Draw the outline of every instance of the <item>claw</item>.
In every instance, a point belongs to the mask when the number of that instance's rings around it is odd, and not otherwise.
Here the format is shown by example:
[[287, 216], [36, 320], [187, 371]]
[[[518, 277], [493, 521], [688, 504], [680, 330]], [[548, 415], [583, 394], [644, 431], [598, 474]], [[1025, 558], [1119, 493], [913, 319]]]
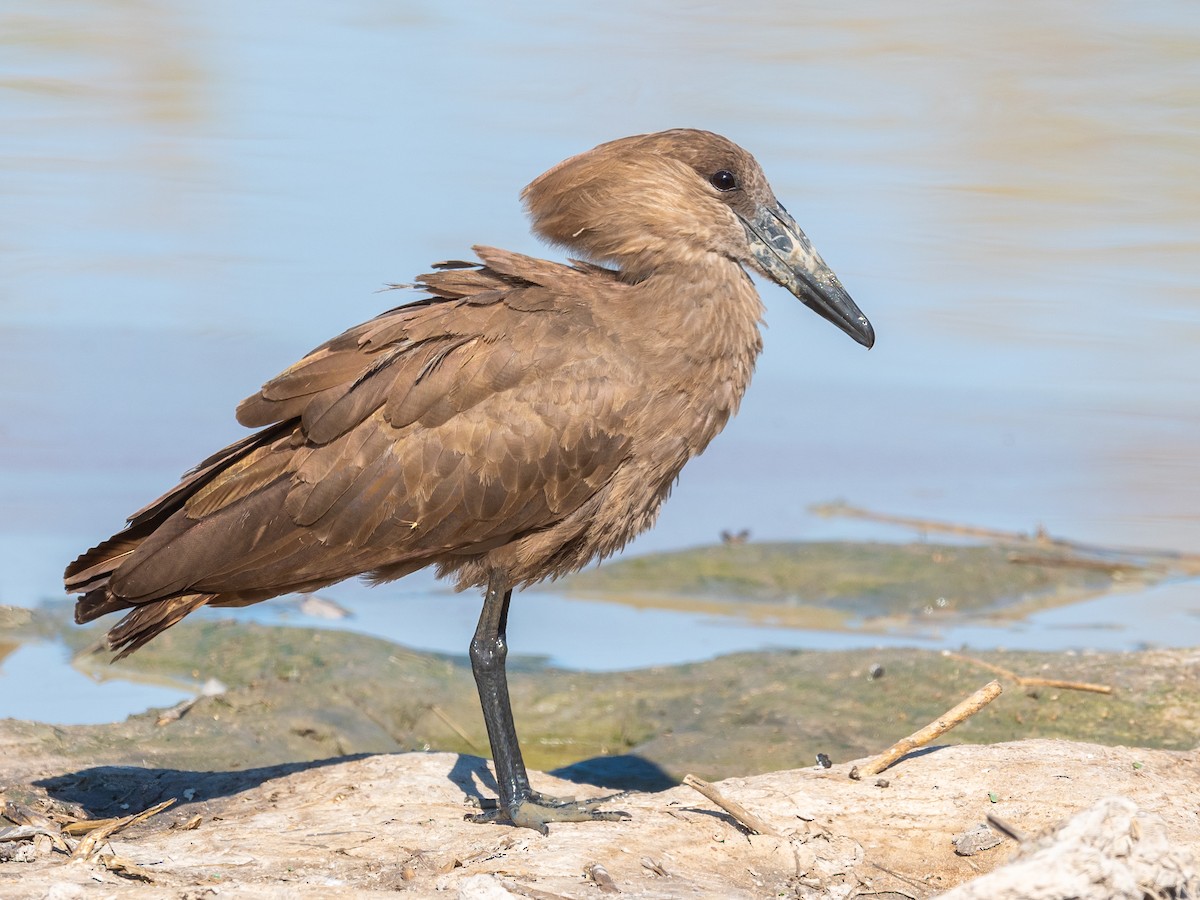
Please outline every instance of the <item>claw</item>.
[[544, 835], [549, 833], [548, 824], [556, 822], [621, 821], [631, 819], [630, 814], [623, 811], [598, 809], [601, 804], [613, 798], [605, 797], [591, 800], [577, 801], [573, 798], [558, 798], [531, 791], [528, 797], [516, 801], [510, 809], [505, 810], [498, 804], [493, 808], [486, 801], [480, 804], [485, 808], [483, 812], [466, 816], [465, 820], [478, 823], [502, 822], [506, 820], [514, 825], [533, 829]]

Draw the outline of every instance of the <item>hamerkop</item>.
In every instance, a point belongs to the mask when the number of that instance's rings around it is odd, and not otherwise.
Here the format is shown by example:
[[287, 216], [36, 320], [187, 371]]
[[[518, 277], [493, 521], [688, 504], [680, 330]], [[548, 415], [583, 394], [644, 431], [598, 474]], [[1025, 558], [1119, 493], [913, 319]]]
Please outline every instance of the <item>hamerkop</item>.
[[739, 406], [761, 347], [762, 304], [745, 268], [766, 275], [867, 348], [874, 342], [872, 327], [774, 194], [757, 162], [739, 146], [714, 133], [680, 129], [613, 140], [561, 163], [532, 182], [522, 194], [537, 234], [588, 261], [550, 262], [492, 248], [475, 247], [480, 263], [441, 263], [417, 285], [427, 296], [381, 314], [318, 347], [238, 406], [238, 421], [259, 430], [203, 461], [173, 489], [131, 517], [126, 528], [73, 562], [65, 572], [67, 591], [80, 594], [75, 620], [82, 624], [114, 610], [130, 610], [107, 634], [108, 646], [124, 657], [201, 606], [244, 606], [289, 592], [315, 590], [355, 575], [383, 583], [432, 564], [460, 588], [484, 588], [483, 610], [469, 649], [499, 785], [498, 810], [476, 819], [500, 818], [545, 832], [547, 822], [621, 818], [624, 814], [532, 792], [514, 728], [505, 673], [506, 623], [512, 589], [571, 572], [615, 552], [653, 523], [683, 465], [706, 447]]

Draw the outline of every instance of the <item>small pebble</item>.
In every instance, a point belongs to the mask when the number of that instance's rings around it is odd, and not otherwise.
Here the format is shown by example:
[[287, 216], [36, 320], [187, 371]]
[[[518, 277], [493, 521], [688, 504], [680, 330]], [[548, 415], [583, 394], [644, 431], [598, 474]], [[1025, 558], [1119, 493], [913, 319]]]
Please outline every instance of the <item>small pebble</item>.
[[954, 839], [955, 853], [960, 856], [972, 856], [978, 853], [995, 847], [1003, 841], [1003, 837], [984, 823], [980, 823]]

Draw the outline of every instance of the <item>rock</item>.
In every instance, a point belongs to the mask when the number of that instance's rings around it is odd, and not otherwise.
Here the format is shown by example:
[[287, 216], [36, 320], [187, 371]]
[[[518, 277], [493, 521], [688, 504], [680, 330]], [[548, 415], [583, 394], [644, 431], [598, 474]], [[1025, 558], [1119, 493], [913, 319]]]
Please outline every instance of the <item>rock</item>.
[[[208, 889], [239, 897], [357, 898], [403, 889], [408, 897], [600, 896], [584, 870], [600, 864], [626, 898], [897, 896], [967, 898], [1017, 896], [972, 888], [971, 879], [999, 877], [1012, 853], [1005, 845], [967, 860], [955, 854], [952, 839], [991, 811], [1024, 835], [1038, 835], [1011, 865], [1047, 870], [1044, 854], [1074, 834], [1107, 833], [1106, 840], [1073, 839], [1106, 878], [1127, 870], [1134, 885], [1174, 886], [1195, 878], [1194, 855], [1200, 844], [1200, 809], [1179, 799], [1200, 796], [1200, 754], [1097, 746], [1063, 741], [1030, 740], [985, 746], [964, 745], [926, 750], [889, 768], [889, 790], [848, 779], [849, 762], [820, 771], [807, 768], [728, 780], [716, 786], [782, 835], [751, 837], [726, 814], [689, 787], [621, 796], [619, 805], [634, 816], [630, 822], [554, 825], [545, 837], [531, 831], [465, 822], [469, 795], [492, 782], [482, 760], [448, 753], [375, 754], [261, 768], [239, 773], [174, 772], [134, 767], [91, 773], [59, 760], [21, 756], [19, 742], [8, 746], [9, 786], [50, 799], [54, 808], [111, 801], [95, 795], [97, 781], [124, 793], [136, 813], [161, 785], [179, 784], [181, 799], [174, 807], [113, 837], [114, 852], [151, 872], [163, 896], [201, 896]], [[106, 896], [142, 895], [147, 886], [126, 881], [101, 868], [69, 864], [57, 852], [23, 864], [0, 864], [0, 897], [31, 900], [102, 877]], [[535, 788], [554, 795], [597, 796], [603, 791], [534, 772]], [[193, 829], [173, 828], [199, 816], [202, 824]], [[195, 788], [193, 801], [183, 799], [183, 788]], [[1091, 815], [1081, 826], [1058, 826]], [[649, 857], [666, 875], [646, 866]]]

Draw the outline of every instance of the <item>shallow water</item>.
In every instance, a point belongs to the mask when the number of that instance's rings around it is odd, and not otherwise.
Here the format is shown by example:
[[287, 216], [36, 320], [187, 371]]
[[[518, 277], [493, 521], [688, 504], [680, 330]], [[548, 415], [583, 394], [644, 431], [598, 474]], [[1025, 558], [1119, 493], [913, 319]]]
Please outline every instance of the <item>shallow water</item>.
[[[510, 649], [513, 654], [542, 657], [552, 665], [595, 671], [608, 671], [701, 661], [729, 653], [772, 648], [831, 650], [905, 646], [958, 649], [1129, 651], [1151, 646], [1182, 647], [1200, 645], [1200, 610], [1193, 583], [1170, 583], [1142, 589], [1115, 592], [1073, 605], [1040, 611], [1018, 621], [930, 613], [904, 628], [881, 633], [870, 630], [870, 623], [850, 622], [846, 631], [783, 628], [728, 616], [639, 608], [536, 591], [515, 596], [510, 615]], [[328, 624], [261, 605], [254, 610], [259, 621], [347, 629], [442, 653], [463, 655], [479, 614], [480, 601], [472, 593], [432, 595], [421, 590], [382, 597], [380, 591], [355, 586], [341, 595], [355, 611], [353, 617]], [[435, 615], [428, 612], [435, 601], [439, 607]]]
[[56, 725], [81, 724], [100, 724], [124, 719], [128, 715], [154, 707], [169, 707], [194, 694], [182, 687], [173, 687], [114, 677], [100, 680], [81, 673], [68, 664], [69, 653], [66, 647], [56, 642], [35, 642], [22, 645], [4, 659], [0, 671], [0, 687], [3, 691], [0, 716], [44, 722]]
[[[1200, 645], [1200, 611], [1194, 583], [1168, 583], [1145, 589], [1116, 592], [1074, 605], [1039, 612], [1019, 621], [989, 621], [931, 615], [883, 634], [857, 629], [830, 631], [776, 627], [731, 617], [651, 609], [563, 597], [550, 592], [532, 592], [516, 597], [510, 617], [510, 644], [514, 657], [536, 657], [553, 666], [600, 672], [697, 662], [729, 653], [770, 649], [840, 650], [914, 646], [927, 649], [1129, 651], [1152, 647], [1187, 647]], [[58, 643], [24, 645], [0, 664], [3, 715], [52, 721], [56, 724], [107, 722], [150, 707], [167, 707], [191, 694], [182, 688], [113, 679], [100, 682], [68, 666], [68, 650]], [[342, 629], [384, 638], [423, 650], [463, 656], [479, 612], [479, 599], [471, 594], [446, 594], [423, 590], [386, 592], [355, 586], [337, 593], [355, 611], [351, 617], [336, 621], [301, 615], [283, 604], [263, 604], [247, 610], [238, 618], [276, 625]]]
[[[254, 387], [327, 337], [399, 300], [375, 291], [481, 242], [546, 253], [527, 232], [516, 196], [520, 187], [558, 159], [618, 135], [685, 124], [724, 132], [756, 153], [776, 189], [875, 324], [880, 341], [868, 354], [771, 285], [763, 287], [771, 326], [758, 375], [738, 419], [684, 475], [657, 528], [633, 545], [637, 552], [712, 541], [721, 529], [749, 527], [757, 539], [880, 536], [879, 529], [816, 519], [805, 507], [834, 497], [892, 512], [1027, 530], [1037, 525], [1084, 541], [1200, 549], [1200, 303], [1200, 7], [1184, 2], [1133, 5], [1066, 0], [1021, 11], [940, 2], [855, 4], [851, 13], [785, 2], [742, 6], [620, 3], [569, 10], [546, 2], [455, 7], [363, 0], [333, 4], [39, 3], [27, 1], [0, 10], [0, 166], [0, 340], [0, 602], [25, 604], [56, 594], [64, 562], [113, 530], [199, 458], [240, 434], [231, 410]], [[1146, 640], [1172, 641], [1173, 619]]]

